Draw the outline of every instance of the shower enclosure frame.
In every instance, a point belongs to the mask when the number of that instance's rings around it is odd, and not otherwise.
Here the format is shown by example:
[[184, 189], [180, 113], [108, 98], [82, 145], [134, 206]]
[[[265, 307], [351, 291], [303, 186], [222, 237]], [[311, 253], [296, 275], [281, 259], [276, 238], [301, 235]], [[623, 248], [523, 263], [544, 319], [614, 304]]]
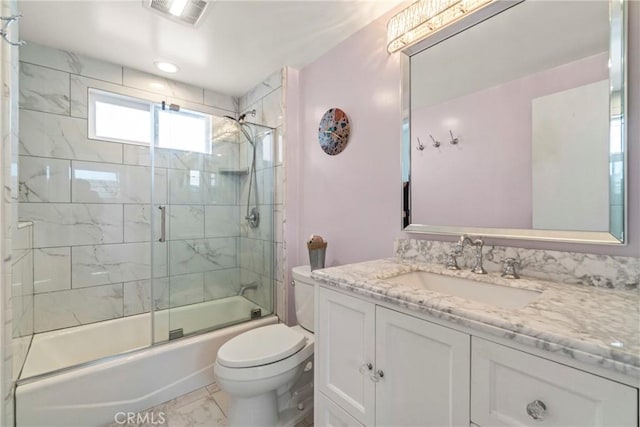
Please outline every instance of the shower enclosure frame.
[[[164, 339], [158, 339], [157, 331], [160, 326], [158, 322], [158, 314], [166, 310], [169, 315], [168, 326], [166, 331], [167, 335], [172, 328], [170, 317], [172, 308], [170, 298], [168, 307], [162, 308], [156, 308], [156, 283], [159, 278], [154, 273], [156, 265], [157, 247], [156, 241], [161, 237], [156, 234], [154, 225], [159, 213], [155, 206], [159, 205], [155, 192], [156, 183], [156, 173], [158, 169], [158, 154], [164, 149], [159, 149], [155, 143], [149, 145], [150, 201], [148, 205], [150, 214], [149, 223], [149, 240], [148, 244], [150, 256], [149, 271], [149, 297], [147, 302], [149, 309], [149, 340], [147, 344], [139, 348], [99, 357], [28, 377], [18, 379], [17, 384], [22, 385], [57, 375], [67, 373], [79, 368], [96, 366], [102, 363], [132, 356], [160, 345], [166, 344], [174, 340]], [[263, 220], [270, 230], [270, 253], [268, 257], [269, 270], [268, 275], [269, 279], [267, 295], [269, 304], [262, 316], [275, 316], [275, 278], [276, 246], [274, 212], [275, 203], [274, 199], [275, 195], [274, 183], [275, 179], [275, 169], [271, 166], [270, 189], [270, 204], [265, 204], [263, 208], [267, 206], [272, 215], [266, 215]], [[248, 312], [246, 319], [227, 323], [220, 325], [213, 325], [186, 333], [175, 338], [185, 338], [206, 333], [253, 319]], [[261, 129], [262, 133], [271, 134], [271, 142], [275, 144], [275, 135], [276, 129], [253, 123], [246, 123], [256, 129]], [[240, 243], [241, 235], [237, 234], [235, 250], [238, 270], [240, 268]], [[170, 241], [163, 244], [167, 246], [166, 252], [167, 266], [170, 255], [169, 246]], [[275, 148], [272, 144], [270, 156], [272, 160], [275, 155]], [[168, 195], [164, 204], [165, 208], [171, 205]], [[240, 181], [241, 172], [237, 172], [238, 181]], [[167, 176], [167, 192], [170, 184]], [[168, 174], [171, 168], [167, 167], [165, 172]], [[234, 176], [233, 172], [226, 171], [229, 175]], [[107, 322], [110, 320], [104, 320], [97, 323]], [[167, 270], [167, 277], [171, 277], [169, 272]], [[212, 145], [216, 142], [212, 140]]]
[[[269, 179], [271, 184], [267, 198], [268, 203], [263, 203], [262, 206], [268, 206], [270, 215], [260, 219], [260, 214], [252, 215], [253, 210], [258, 210], [258, 190], [256, 156], [259, 143], [258, 137], [270, 136], [269, 159], [275, 159], [275, 145], [277, 129], [245, 120], [248, 115], [255, 116], [255, 110], [240, 114], [237, 119], [230, 116], [221, 117], [238, 127], [238, 136], [244, 136], [247, 144], [251, 146], [247, 169], [249, 179], [246, 211], [247, 215], [242, 216], [242, 206], [243, 200], [241, 188], [238, 192], [238, 201], [241, 213], [240, 218], [240, 223], [246, 222], [250, 229], [255, 229], [261, 225], [267, 225], [270, 236], [269, 270], [266, 275], [269, 279], [269, 299], [268, 308], [261, 304], [262, 308], [267, 308], [268, 314], [261, 314], [256, 317], [251, 313], [247, 321], [267, 315], [275, 315], [276, 288], [275, 281], [277, 244], [275, 234], [275, 169], [273, 164], [262, 170], [270, 169], [271, 173]], [[152, 184], [151, 193], [150, 223], [154, 225], [156, 216], [161, 215], [161, 222], [166, 226], [166, 207], [171, 204], [169, 197], [165, 206], [155, 202], [154, 188], [156, 155], [161, 150], [156, 141], [150, 149], [151, 173]], [[216, 325], [192, 333], [184, 334], [171, 324], [171, 307], [169, 307], [169, 317], [168, 336], [169, 340], [208, 332], [239, 323], [235, 321], [225, 325]], [[151, 338], [152, 346], [157, 343], [155, 334], [156, 320], [154, 299], [156, 287], [154, 283], [157, 279], [151, 270], [150, 279], [151, 283], [150, 288]], [[244, 171], [241, 158], [237, 170], [230, 168], [219, 171], [219, 175], [227, 175], [242, 177]], [[166, 227], [162, 227], [160, 236], [156, 236], [152, 225], [151, 230], [151, 243], [160, 242], [162, 237], [167, 235]], [[237, 295], [242, 296], [243, 289], [255, 289], [256, 282], [243, 283], [241, 278]], [[152, 243], [150, 248], [152, 270], [154, 263], [155, 247]], [[180, 105], [171, 104], [170, 112], [180, 112]], [[253, 187], [255, 205], [252, 209], [250, 201]], [[167, 259], [171, 259], [170, 247], [167, 247]], [[236, 253], [240, 259], [241, 248], [237, 246]], [[271, 220], [263, 224], [260, 223], [270, 218]], [[170, 186], [169, 178], [167, 176], [167, 185]], [[216, 143], [212, 136], [212, 145]], [[241, 260], [237, 264], [241, 268]], [[213, 156], [213, 150], [209, 154]]]

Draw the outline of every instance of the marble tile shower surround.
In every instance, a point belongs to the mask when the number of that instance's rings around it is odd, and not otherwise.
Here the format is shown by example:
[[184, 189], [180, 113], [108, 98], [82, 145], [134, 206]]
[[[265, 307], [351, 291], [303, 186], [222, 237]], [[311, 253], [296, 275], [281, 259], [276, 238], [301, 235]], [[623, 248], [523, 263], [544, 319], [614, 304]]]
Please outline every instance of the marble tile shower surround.
[[[589, 254], [485, 245], [483, 252], [483, 265], [487, 271], [501, 272], [503, 260], [508, 257], [517, 258], [521, 264], [516, 268], [521, 276], [529, 277], [569, 284], [574, 284], [613, 289], [629, 290], [640, 293], [640, 258]], [[413, 239], [396, 239], [394, 246], [395, 259], [404, 261], [434, 263], [444, 265], [448, 255], [455, 246], [455, 242], [448, 242]], [[476, 264], [473, 249], [466, 248], [463, 255], [458, 258], [458, 263], [461, 268], [470, 267]]]
[[33, 334], [33, 305], [34, 283], [34, 273], [33, 266], [34, 262], [33, 239], [33, 223], [29, 222], [21, 222], [18, 225], [12, 238], [12, 253], [11, 260], [12, 266], [11, 275], [12, 279], [11, 284], [13, 316], [12, 326], [13, 332], [12, 334], [13, 338], [26, 337]]
[[[87, 87], [93, 87], [127, 95], [178, 103], [184, 107], [220, 116], [237, 114], [239, 99], [68, 52], [30, 43], [21, 49], [20, 140], [19, 194], [21, 216], [34, 221], [34, 307], [33, 324], [37, 332], [141, 313], [150, 309], [151, 266], [149, 226], [159, 235], [159, 215], [155, 213], [155, 222], [151, 225], [150, 160], [148, 147], [87, 139]], [[272, 222], [273, 197], [262, 199], [264, 228], [251, 232], [241, 227], [244, 212], [246, 177], [220, 171], [242, 169], [248, 150], [228, 135], [220, 134], [221, 140], [215, 142], [212, 155], [162, 149], [155, 150], [155, 183], [154, 204], [167, 204], [167, 243], [154, 243], [154, 306], [159, 309], [194, 303], [236, 294], [241, 283], [258, 280], [270, 289], [273, 268], [266, 260], [273, 238], [265, 227]], [[273, 185], [273, 157], [261, 154], [258, 173], [260, 192]], [[270, 303], [270, 292], [263, 291], [255, 296], [259, 303]], [[273, 139], [266, 145], [272, 150]]]
[[[30, 342], [29, 338], [12, 340], [14, 327], [16, 323], [22, 328], [21, 322], [15, 320], [12, 305], [12, 259], [13, 234], [17, 232], [17, 184], [18, 142], [18, 49], [3, 42], [0, 45], [0, 86], [2, 90], [0, 97], [0, 134], [1, 140], [0, 155], [1, 163], [0, 187], [2, 191], [0, 202], [0, 226], [2, 230], [0, 238], [0, 278], [3, 285], [0, 291], [0, 425], [14, 425], [14, 385], [17, 375], [26, 357], [26, 350]], [[17, 0], [0, 0], [0, 16], [10, 16], [18, 13]], [[19, 24], [14, 24], [10, 32], [12, 37], [18, 34]], [[28, 323], [29, 315], [24, 320]]]
[[[248, 121], [275, 128], [275, 133], [260, 140], [256, 148], [256, 158], [258, 202], [261, 218], [259, 227], [255, 229], [250, 228], [244, 218], [247, 208], [248, 176], [242, 176], [240, 186], [240, 259], [241, 283], [257, 282], [259, 286], [257, 291], [248, 291], [246, 295], [260, 305], [270, 305], [274, 296], [270, 284], [275, 282], [276, 292], [275, 310], [281, 320], [285, 320], [286, 307], [284, 279], [285, 259], [283, 245], [282, 225], [284, 221], [283, 212], [283, 171], [284, 166], [282, 158], [283, 146], [283, 94], [282, 83], [284, 76], [282, 72], [278, 70], [239, 99], [239, 109], [241, 113], [256, 109], [256, 116], [247, 116]], [[241, 164], [246, 161], [247, 169], [250, 167], [252, 147], [244, 141], [241, 145]]]

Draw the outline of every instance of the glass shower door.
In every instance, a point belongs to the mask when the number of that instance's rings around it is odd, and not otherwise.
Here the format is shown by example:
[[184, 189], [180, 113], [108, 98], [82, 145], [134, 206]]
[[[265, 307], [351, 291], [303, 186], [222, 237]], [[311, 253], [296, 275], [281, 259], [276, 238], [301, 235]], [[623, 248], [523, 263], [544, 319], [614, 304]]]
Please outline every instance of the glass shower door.
[[[31, 294], [28, 299], [33, 301], [29, 315], [29, 331], [35, 332], [22, 373], [22, 379], [150, 346], [150, 285], [153, 267], [161, 274], [166, 262], [151, 262], [152, 240], [149, 233], [152, 202], [152, 181], [161, 182], [163, 178], [150, 168], [148, 145], [151, 133], [151, 101], [87, 88], [87, 119], [71, 118], [25, 108], [21, 110], [20, 132], [24, 146], [18, 160], [19, 200], [17, 215], [24, 226], [23, 230], [31, 230], [28, 245], [18, 248], [26, 255], [18, 267], [23, 276], [21, 281]], [[77, 345], [69, 346], [65, 340], [77, 337]], [[155, 198], [166, 202], [159, 193]]]
[[[273, 271], [272, 174], [253, 168], [253, 197], [257, 196], [264, 206], [260, 206], [262, 223], [250, 234], [244, 225], [246, 197], [242, 198], [251, 174], [251, 162], [246, 160], [254, 152], [246, 147], [251, 145], [235, 121], [208, 113], [205, 107], [195, 105], [193, 109], [182, 107], [157, 111], [159, 128], [155, 159], [156, 168], [166, 168], [167, 184], [167, 202], [164, 207], [167, 260], [167, 276], [156, 280], [165, 282], [166, 304], [169, 310], [155, 312], [156, 338], [172, 339], [248, 320], [253, 316], [259, 317], [272, 312]], [[268, 183], [268, 197], [261, 197], [257, 178]], [[250, 137], [262, 138], [260, 131], [251, 131]], [[263, 127], [252, 125], [256, 130]]]
[[275, 200], [274, 181], [275, 170], [274, 155], [275, 130], [264, 126], [244, 123], [235, 124], [240, 130], [239, 136], [240, 148], [240, 165], [242, 170], [246, 170], [247, 174], [240, 177], [239, 184], [240, 188], [239, 195], [240, 212], [239, 225], [240, 229], [239, 244], [239, 255], [240, 285], [237, 296], [258, 306], [252, 308], [260, 310], [260, 315], [264, 316], [273, 313], [275, 260], [274, 204]]

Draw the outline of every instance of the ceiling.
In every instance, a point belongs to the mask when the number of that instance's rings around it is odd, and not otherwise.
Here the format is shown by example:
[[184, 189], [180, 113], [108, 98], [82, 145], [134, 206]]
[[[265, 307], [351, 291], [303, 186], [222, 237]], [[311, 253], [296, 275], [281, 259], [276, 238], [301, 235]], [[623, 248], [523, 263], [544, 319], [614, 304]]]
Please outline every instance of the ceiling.
[[22, 39], [44, 45], [71, 51], [155, 74], [162, 74], [154, 67], [154, 61], [162, 60], [176, 63], [181, 70], [170, 78], [194, 85], [237, 96], [244, 94], [271, 74], [285, 65], [300, 68], [308, 64], [375, 19], [399, 4], [401, 0], [279, 1], [232, 1], [210, 0], [208, 8], [196, 27], [172, 21], [144, 7], [141, 0], [79, 1], [39, 1], [21, 0], [18, 5], [23, 17], [20, 22], [20, 34]]

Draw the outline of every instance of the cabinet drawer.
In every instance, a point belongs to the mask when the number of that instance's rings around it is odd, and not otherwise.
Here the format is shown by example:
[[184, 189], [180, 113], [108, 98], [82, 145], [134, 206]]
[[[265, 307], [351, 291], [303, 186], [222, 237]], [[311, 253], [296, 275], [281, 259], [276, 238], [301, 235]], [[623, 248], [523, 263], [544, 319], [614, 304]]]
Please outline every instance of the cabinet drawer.
[[318, 402], [316, 402], [314, 410], [316, 419], [315, 419], [314, 424], [319, 426], [336, 427], [349, 427], [353, 426], [358, 427], [364, 427], [358, 421], [324, 395], [324, 394], [318, 392]]
[[511, 426], [515, 425], [548, 426], [638, 426], [638, 390], [613, 381], [474, 337], [472, 343], [471, 420], [481, 426]]

